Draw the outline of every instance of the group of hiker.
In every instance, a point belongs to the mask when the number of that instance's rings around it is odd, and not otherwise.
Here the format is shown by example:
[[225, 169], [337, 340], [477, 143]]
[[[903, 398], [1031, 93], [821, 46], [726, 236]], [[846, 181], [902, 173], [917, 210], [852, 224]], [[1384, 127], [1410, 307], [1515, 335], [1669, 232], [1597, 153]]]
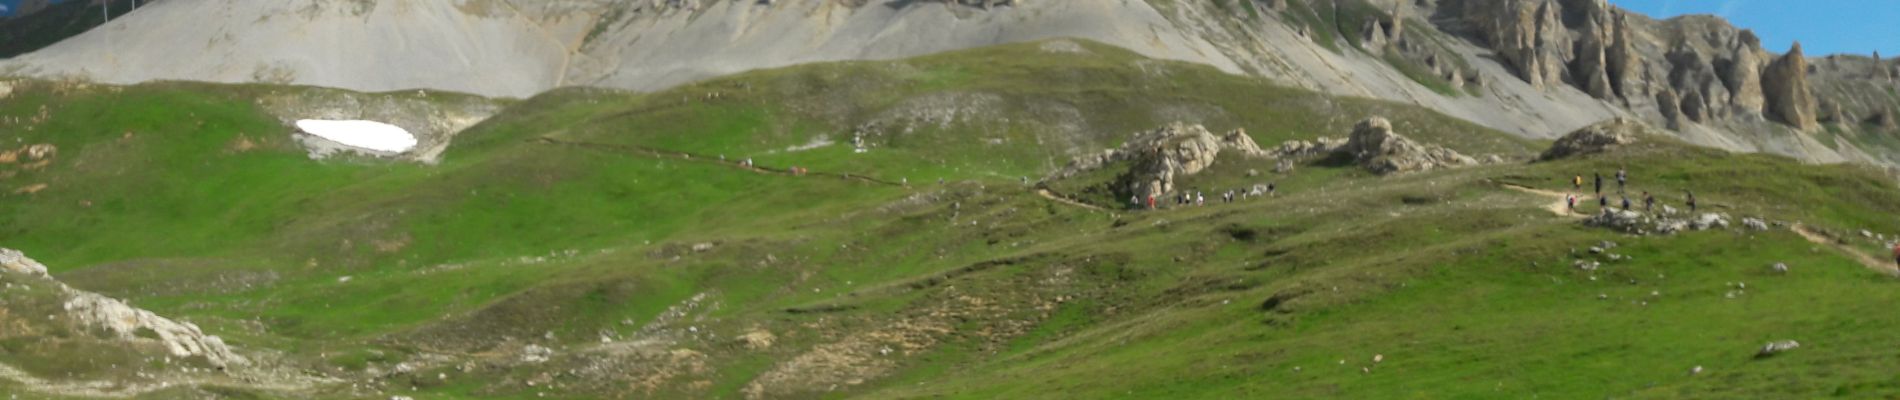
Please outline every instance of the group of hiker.
[[[1277, 188], [1277, 183], [1268, 183], [1263, 186], [1257, 186], [1253, 189], [1239, 188], [1228, 190], [1217, 195], [1217, 199], [1223, 203], [1233, 203], [1260, 196], [1272, 196], [1276, 194]], [[1199, 190], [1182, 191], [1168, 200], [1175, 206], [1204, 206], [1207, 200], [1204, 192]], [[1155, 210], [1160, 208], [1160, 203], [1155, 197], [1151, 195], [1144, 199], [1139, 195], [1131, 195], [1129, 202], [1129, 209], [1140, 209]]]
[[[1629, 176], [1627, 170], [1620, 168], [1613, 176], [1617, 184], [1616, 193], [1620, 198], [1619, 206], [1626, 211], [1633, 211], [1633, 204], [1630, 198], [1626, 193], [1626, 188]], [[1593, 173], [1594, 181], [1594, 192], [1598, 200], [1599, 209], [1606, 212], [1612, 209], [1610, 197], [1604, 193], [1604, 176], [1600, 173]], [[1645, 212], [1653, 212], [1658, 200], [1654, 195], [1647, 191], [1642, 191], [1640, 197]], [[1684, 190], [1685, 198], [1685, 204], [1691, 214], [1697, 211], [1697, 199], [1692, 191]], [[1569, 209], [1575, 213], [1581, 197], [1578, 193], [1566, 194], [1566, 202]], [[1584, 177], [1580, 175], [1575, 175], [1572, 180], [1574, 190], [1581, 192], [1584, 182]]]

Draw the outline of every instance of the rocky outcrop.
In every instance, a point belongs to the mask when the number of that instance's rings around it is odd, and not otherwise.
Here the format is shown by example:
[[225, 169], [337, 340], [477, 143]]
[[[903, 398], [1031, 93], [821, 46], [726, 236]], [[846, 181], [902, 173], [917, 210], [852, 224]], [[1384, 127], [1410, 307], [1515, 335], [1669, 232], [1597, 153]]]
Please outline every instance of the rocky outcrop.
[[1784, 123], [1803, 131], [1811, 131], [1818, 128], [1816, 109], [1817, 105], [1807, 80], [1808, 67], [1800, 45], [1797, 41], [1789, 52], [1768, 65], [1763, 72], [1762, 85], [1766, 98], [1766, 107], [1765, 112], [1770, 119]]
[[1765, 97], [1761, 81], [1761, 70], [1766, 62], [1761, 50], [1759, 38], [1750, 30], [1742, 30], [1738, 41], [1730, 50], [1733, 56], [1726, 64], [1721, 74], [1723, 81], [1731, 95], [1731, 104], [1752, 113], [1761, 113], [1765, 104]]
[[1561, 84], [1571, 45], [1568, 31], [1565, 29], [1557, 2], [1547, 1], [1471, 1], [1464, 5], [1465, 18], [1478, 27], [1479, 34], [1518, 75], [1533, 86], [1541, 88]]
[[[123, 301], [70, 287], [47, 276], [45, 266], [16, 250], [0, 248], [0, 273], [16, 273], [37, 277], [38, 282], [44, 282], [64, 299], [61, 308], [64, 313], [62, 320], [71, 321], [74, 325], [107, 334], [107, 338], [129, 343], [156, 343], [174, 357], [201, 357], [210, 364], [221, 369], [234, 366], [248, 365], [249, 361], [233, 352], [219, 337], [205, 334], [194, 324], [175, 321], [127, 304]], [[49, 315], [48, 320], [56, 319]]]
[[1126, 161], [1132, 165], [1117, 180], [1121, 190], [1132, 196], [1162, 198], [1176, 190], [1175, 183], [1178, 178], [1199, 173], [1214, 163], [1219, 155], [1226, 153], [1249, 157], [1268, 157], [1270, 153], [1259, 148], [1246, 132], [1238, 129], [1217, 137], [1200, 125], [1190, 125], [1177, 122], [1155, 130], [1137, 134], [1134, 138], [1118, 148], [1074, 158], [1068, 165], [1045, 180], [1057, 180], [1100, 169], [1112, 164]]
[[1618, 118], [1586, 127], [1568, 134], [1558, 140], [1539, 157], [1540, 162], [1603, 152], [1618, 146], [1634, 143], [1638, 134], [1647, 128], [1637, 121], [1624, 118]]
[[1349, 156], [1357, 163], [1376, 174], [1382, 175], [1415, 172], [1452, 167], [1479, 164], [1475, 159], [1436, 145], [1420, 144], [1393, 131], [1391, 123], [1384, 118], [1372, 117], [1357, 124], [1347, 143], [1338, 150]]
[[3, 271], [45, 277], [48, 272], [45, 266], [32, 259], [27, 257], [22, 253], [16, 250], [10, 249], [0, 249], [0, 271]]
[[102, 330], [122, 341], [156, 340], [167, 348], [172, 356], [183, 357], [203, 357], [213, 365], [222, 368], [247, 363], [245, 359], [237, 355], [217, 336], [206, 335], [194, 324], [177, 322], [163, 317], [149, 311], [133, 307], [121, 301], [96, 294], [67, 288], [71, 297], [64, 305], [65, 310], [81, 324]]

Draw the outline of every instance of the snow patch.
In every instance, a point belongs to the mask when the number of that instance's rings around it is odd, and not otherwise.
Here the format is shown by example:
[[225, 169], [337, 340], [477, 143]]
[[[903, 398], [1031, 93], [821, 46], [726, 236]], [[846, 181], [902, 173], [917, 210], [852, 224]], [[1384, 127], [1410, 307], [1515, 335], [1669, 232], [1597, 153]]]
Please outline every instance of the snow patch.
[[303, 132], [348, 146], [381, 152], [402, 153], [413, 149], [418, 143], [417, 137], [403, 128], [381, 122], [357, 120], [306, 120], [298, 120], [295, 125]]

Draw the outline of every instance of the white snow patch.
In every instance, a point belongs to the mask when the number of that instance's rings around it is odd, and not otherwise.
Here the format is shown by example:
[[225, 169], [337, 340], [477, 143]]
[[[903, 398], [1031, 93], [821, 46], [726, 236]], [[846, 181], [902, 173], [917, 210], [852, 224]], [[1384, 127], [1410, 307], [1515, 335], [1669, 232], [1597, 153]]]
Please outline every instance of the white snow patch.
[[417, 137], [402, 128], [381, 122], [357, 120], [298, 120], [295, 125], [303, 132], [348, 146], [383, 152], [402, 153], [413, 149], [418, 143]]

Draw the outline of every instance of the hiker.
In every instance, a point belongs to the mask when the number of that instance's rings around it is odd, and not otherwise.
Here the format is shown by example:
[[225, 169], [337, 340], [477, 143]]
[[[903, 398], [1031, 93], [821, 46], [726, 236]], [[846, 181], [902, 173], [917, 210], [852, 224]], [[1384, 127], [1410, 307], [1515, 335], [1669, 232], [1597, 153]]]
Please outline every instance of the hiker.
[[1653, 208], [1655, 201], [1654, 197], [1648, 192], [1644, 190], [1643, 195], [1646, 212], [1653, 212]]
[[1693, 192], [1685, 190], [1686, 196], [1686, 204], [1689, 209], [1689, 213], [1695, 213], [1697, 208], [1697, 204], [1696, 199]]
[[1142, 204], [1141, 200], [1138, 195], [1131, 195], [1129, 204], [1131, 209], [1137, 209], [1141, 208]]
[[1623, 193], [1627, 178], [1627, 173], [1625, 169], [1620, 168], [1617, 172], [1615, 177], [1617, 181], [1618, 185], [1618, 192]]
[[1156, 210], [1156, 201], [1154, 195], [1147, 196], [1147, 208], [1150, 210]]
[[1583, 183], [1583, 179], [1580, 175], [1576, 175], [1573, 179], [1573, 189], [1580, 191], [1582, 183]]
[[1200, 192], [1196, 192], [1195, 197], [1195, 205], [1200, 206], [1205, 205], [1205, 200], [1204, 193]]
[[909, 186], [907, 177], [900, 178], [900, 180], [901, 186], [907, 187]]
[[1631, 202], [1626, 195], [1621, 198], [1621, 202], [1622, 208], [1626, 211], [1630, 211], [1632, 206]]
[[1577, 200], [1577, 195], [1573, 194], [1567, 194], [1566, 197], [1567, 206], [1570, 211], [1575, 212], [1576, 208]]
[[1594, 182], [1595, 192], [1600, 196], [1602, 192], [1603, 184], [1603, 179], [1600, 173], [1593, 173], [1594, 177]]
[[1900, 242], [1897, 242], [1894, 246], [1892, 251], [1896, 261], [1896, 266], [1900, 268]]
[[1609, 204], [1606, 196], [1601, 195], [1599, 191], [1598, 198], [1599, 196], [1599, 205], [1600, 209], [1607, 212], [1609, 208]]

